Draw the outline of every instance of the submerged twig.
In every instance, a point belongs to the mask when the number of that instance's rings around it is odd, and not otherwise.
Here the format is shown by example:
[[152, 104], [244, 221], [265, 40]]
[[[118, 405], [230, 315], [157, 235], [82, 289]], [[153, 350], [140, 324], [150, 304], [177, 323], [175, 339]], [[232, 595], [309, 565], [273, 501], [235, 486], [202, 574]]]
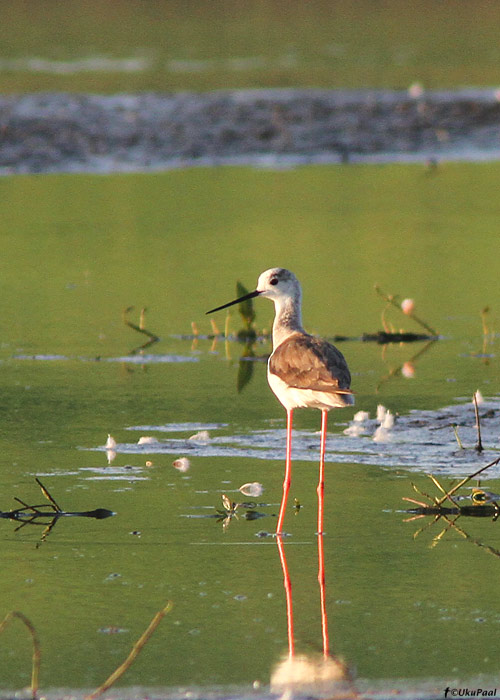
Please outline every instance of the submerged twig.
[[110, 688], [130, 667], [151, 636], [158, 626], [164, 616], [172, 609], [173, 605], [172, 601], [168, 601], [165, 607], [156, 614], [145, 631], [135, 643], [126, 659], [106, 680], [103, 684], [92, 693], [86, 696], [84, 700], [93, 700], [100, 696]]
[[31, 635], [33, 648], [32, 661], [31, 692], [33, 700], [35, 700], [37, 695], [39, 684], [39, 676], [41, 657], [41, 649], [40, 644], [36, 630], [32, 623], [22, 612], [16, 611], [12, 611], [8, 613], [0, 624], [0, 634], [4, 629], [10, 620], [15, 618], [19, 619], [25, 626]]

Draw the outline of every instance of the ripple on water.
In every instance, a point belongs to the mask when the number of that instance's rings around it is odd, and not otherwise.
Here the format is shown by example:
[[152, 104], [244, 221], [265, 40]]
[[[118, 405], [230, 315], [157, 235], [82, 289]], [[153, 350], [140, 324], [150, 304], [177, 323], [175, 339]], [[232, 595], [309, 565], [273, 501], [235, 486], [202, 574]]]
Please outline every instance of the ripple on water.
[[[380, 423], [375, 419], [364, 419], [362, 433], [348, 431], [328, 434], [326, 462], [353, 463], [400, 468], [410, 471], [459, 476], [464, 476], [500, 456], [498, 443], [500, 411], [500, 396], [484, 400], [480, 407], [482, 441], [485, 448], [479, 455], [474, 448], [477, 442], [474, 407], [471, 401], [434, 410], [415, 410], [404, 416], [397, 416], [393, 426], [387, 428], [384, 442], [373, 440]], [[280, 428], [254, 431], [229, 435], [210, 435], [209, 439], [201, 443], [182, 437], [163, 438], [151, 444], [123, 443], [117, 445], [116, 452], [132, 454], [159, 453], [188, 456], [246, 458], [269, 460], [282, 460], [286, 445], [286, 431]], [[294, 433], [293, 455], [295, 461], [317, 461], [318, 433], [297, 429]], [[158, 426], [130, 426], [128, 430], [154, 431], [171, 433], [198, 430], [216, 430], [227, 426], [222, 424], [172, 423]], [[500, 467], [496, 465], [484, 473], [484, 477], [500, 477]], [[455, 426], [464, 449], [459, 448], [453, 427]], [[336, 422], [337, 428], [345, 427], [344, 423]], [[102, 447], [90, 448], [101, 451]]]

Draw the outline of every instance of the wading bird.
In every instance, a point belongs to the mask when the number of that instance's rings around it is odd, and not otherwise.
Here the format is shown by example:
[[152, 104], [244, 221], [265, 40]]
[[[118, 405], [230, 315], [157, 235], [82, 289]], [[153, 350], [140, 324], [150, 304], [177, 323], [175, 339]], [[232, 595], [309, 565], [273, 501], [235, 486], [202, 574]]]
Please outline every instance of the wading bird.
[[267, 376], [270, 387], [287, 412], [287, 435], [285, 475], [283, 485], [283, 492], [277, 524], [276, 534], [281, 536], [291, 478], [291, 451], [293, 412], [295, 408], [307, 407], [318, 408], [322, 411], [319, 480], [317, 489], [318, 499], [318, 533], [323, 533], [324, 491], [324, 464], [328, 411], [333, 408], [349, 406], [355, 402], [350, 387], [350, 373], [346, 362], [341, 352], [329, 342], [306, 333], [302, 326], [301, 311], [301, 286], [295, 275], [287, 269], [273, 268], [262, 273], [259, 277], [256, 290], [228, 303], [210, 310], [209, 314], [254, 297], [265, 296], [275, 303], [275, 315], [272, 334], [273, 350], [268, 362]]

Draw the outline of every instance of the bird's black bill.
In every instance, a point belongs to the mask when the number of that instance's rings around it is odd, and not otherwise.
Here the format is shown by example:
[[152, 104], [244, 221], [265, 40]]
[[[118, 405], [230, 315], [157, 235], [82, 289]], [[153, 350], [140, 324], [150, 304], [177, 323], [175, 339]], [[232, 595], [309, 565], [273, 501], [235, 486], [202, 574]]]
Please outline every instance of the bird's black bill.
[[249, 293], [237, 299], [225, 304], [210, 310], [205, 313], [210, 314], [228, 307], [238, 303], [242, 302], [260, 295], [261, 292], [257, 290]]

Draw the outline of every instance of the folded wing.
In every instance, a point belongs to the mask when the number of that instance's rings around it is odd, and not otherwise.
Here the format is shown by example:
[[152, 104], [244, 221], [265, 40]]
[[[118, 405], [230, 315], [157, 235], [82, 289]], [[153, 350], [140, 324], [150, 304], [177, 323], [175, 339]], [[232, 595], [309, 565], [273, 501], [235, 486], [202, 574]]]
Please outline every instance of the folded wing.
[[299, 334], [290, 336], [275, 349], [269, 360], [269, 372], [276, 375], [290, 387], [301, 389], [310, 389], [325, 392], [351, 394], [350, 388], [351, 376], [346, 362], [341, 352], [327, 341], [313, 336]]

